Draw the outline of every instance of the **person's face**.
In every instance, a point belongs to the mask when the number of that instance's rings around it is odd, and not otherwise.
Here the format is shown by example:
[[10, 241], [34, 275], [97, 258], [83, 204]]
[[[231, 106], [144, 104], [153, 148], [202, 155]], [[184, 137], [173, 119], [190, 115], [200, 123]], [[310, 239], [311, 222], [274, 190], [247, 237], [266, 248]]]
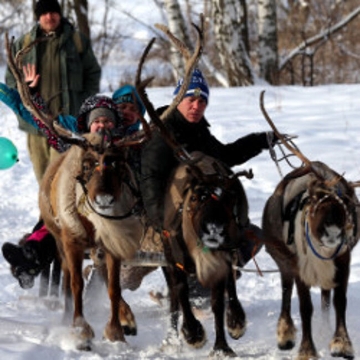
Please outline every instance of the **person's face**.
[[54, 31], [59, 27], [61, 20], [61, 16], [59, 13], [55, 12], [47, 12], [49, 13], [42, 14], [39, 18], [39, 23], [42, 30], [46, 33], [48, 33]]
[[108, 130], [115, 128], [113, 127], [115, 126], [113, 121], [107, 117], [105, 116], [100, 116], [93, 120], [93, 121], [90, 126], [90, 132], [92, 133], [99, 132], [103, 129]]
[[124, 126], [128, 127], [136, 123], [139, 118], [140, 114], [136, 105], [132, 103], [121, 103], [116, 105], [119, 112], [122, 114]]
[[197, 123], [201, 120], [204, 115], [205, 110], [207, 105], [207, 102], [201, 97], [192, 96], [188, 96], [183, 99], [179, 104], [177, 108], [187, 121], [191, 123]]

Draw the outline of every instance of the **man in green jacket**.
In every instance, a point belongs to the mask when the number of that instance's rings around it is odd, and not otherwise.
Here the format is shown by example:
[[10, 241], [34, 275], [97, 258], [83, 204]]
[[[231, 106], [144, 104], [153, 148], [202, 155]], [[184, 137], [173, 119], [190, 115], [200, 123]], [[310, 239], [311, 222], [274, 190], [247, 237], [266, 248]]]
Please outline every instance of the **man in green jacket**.
[[[35, 64], [37, 74], [39, 74], [38, 91], [45, 100], [51, 113], [55, 116], [60, 114], [76, 116], [83, 101], [90, 96], [98, 93], [101, 75], [101, 69], [92, 49], [90, 41], [86, 36], [76, 31], [72, 25], [62, 15], [61, 8], [57, 0], [38, 0], [35, 5], [35, 14], [38, 22], [30, 31], [15, 41], [12, 51], [14, 55], [21, 49], [36, 39], [42, 38], [47, 39], [33, 46], [31, 50], [24, 58], [24, 64]], [[19, 128], [27, 133], [28, 149], [37, 180], [40, 182], [48, 163], [59, 154], [49, 147], [46, 138], [18, 116]], [[8, 67], [6, 74], [6, 84], [15, 89], [16, 85], [14, 76]]]

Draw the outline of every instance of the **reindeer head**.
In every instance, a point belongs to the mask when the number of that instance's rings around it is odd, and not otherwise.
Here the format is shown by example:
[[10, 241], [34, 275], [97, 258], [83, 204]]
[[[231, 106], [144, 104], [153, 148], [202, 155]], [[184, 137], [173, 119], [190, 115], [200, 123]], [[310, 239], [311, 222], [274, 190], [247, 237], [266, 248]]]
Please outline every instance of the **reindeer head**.
[[128, 213], [135, 205], [138, 201], [137, 185], [132, 171], [127, 162], [128, 147], [115, 146], [110, 142], [104, 142], [104, 134], [88, 134], [87, 138], [91, 137], [93, 146], [83, 153], [81, 160], [81, 169], [77, 178], [83, 189], [88, 204], [93, 211], [101, 216], [110, 217], [121, 217]]
[[[189, 176], [191, 179], [184, 203], [184, 210], [190, 219], [193, 230], [196, 234], [200, 243], [199, 245], [211, 250], [222, 250], [231, 248], [235, 248], [239, 246], [240, 230], [238, 223], [241, 217], [247, 218], [247, 202], [245, 194], [241, 185], [237, 177], [232, 175], [230, 171], [220, 166], [218, 162], [214, 162], [212, 166], [213, 170], [212, 173], [207, 173], [197, 165], [194, 164], [188, 167]], [[244, 214], [239, 214], [240, 210]]]
[[318, 240], [321, 246], [331, 249], [335, 249], [340, 247], [344, 244], [352, 243], [355, 229], [353, 214], [354, 210], [354, 205], [351, 201], [353, 194], [353, 189], [348, 186], [344, 186], [346, 183], [343, 178], [336, 178], [336, 182], [332, 181], [332, 183], [323, 179], [315, 178], [308, 186], [309, 197], [308, 214], [307, 218], [309, 229], [314, 238]]

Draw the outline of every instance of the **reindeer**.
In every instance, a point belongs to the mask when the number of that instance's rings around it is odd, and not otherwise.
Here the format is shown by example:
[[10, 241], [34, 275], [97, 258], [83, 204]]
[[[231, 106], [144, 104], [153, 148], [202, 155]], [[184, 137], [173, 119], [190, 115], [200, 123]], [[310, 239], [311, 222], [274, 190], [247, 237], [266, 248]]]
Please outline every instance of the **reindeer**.
[[[125, 308], [127, 313], [133, 314], [122, 298], [119, 277], [121, 260], [132, 258], [139, 247], [144, 231], [140, 202], [140, 197], [134, 174], [127, 162], [128, 146], [141, 142], [128, 139], [121, 139], [115, 144], [108, 135], [91, 134], [80, 136], [62, 131], [61, 136], [69, 136], [65, 141], [75, 144], [48, 168], [41, 185], [39, 195], [40, 212], [46, 226], [55, 238], [62, 260], [65, 289], [65, 318], [69, 316], [71, 305], [71, 294], [74, 302], [73, 325], [80, 340], [79, 349], [89, 349], [94, 333], [91, 327], [84, 318], [82, 298], [83, 287], [82, 266], [85, 250], [99, 244], [106, 250], [106, 259], [108, 271], [108, 290], [111, 303], [110, 319], [104, 331], [104, 337], [112, 341], [125, 341], [123, 329], [119, 321], [119, 311]], [[19, 58], [12, 59], [9, 41], [7, 40], [9, 64], [16, 77], [20, 94], [24, 103], [36, 118], [40, 119], [49, 131], [56, 131], [52, 115], [44, 115], [33, 106], [26, 87], [23, 83]], [[135, 328], [136, 324], [132, 314], [129, 326]]]
[[[55, 124], [53, 114], [44, 114], [33, 106], [28, 88], [24, 83], [21, 71], [21, 58], [34, 43], [19, 52], [13, 60], [11, 52], [11, 45], [6, 36], [6, 43], [9, 65], [16, 79], [20, 95], [24, 104], [34, 116], [39, 119], [48, 130], [56, 132], [64, 139], [73, 145], [70, 149], [49, 166], [44, 176], [39, 193], [39, 207], [45, 225], [55, 238], [62, 260], [62, 269], [64, 274], [65, 294], [65, 317], [69, 315], [72, 295], [74, 306], [72, 322], [79, 342], [78, 349], [91, 350], [91, 340], [94, 336], [94, 331], [84, 317], [82, 297], [84, 283], [82, 275], [82, 264], [85, 250], [99, 245], [106, 251], [106, 260], [108, 291], [111, 304], [110, 318], [104, 330], [104, 337], [111, 341], [125, 341], [123, 329], [119, 321], [119, 309], [125, 308], [126, 314], [130, 314], [131, 326], [136, 326], [131, 310], [122, 298], [120, 283], [120, 268], [122, 260], [131, 259], [139, 248], [144, 234], [144, 223], [140, 209], [140, 196], [134, 174], [127, 162], [127, 148], [132, 145], [141, 143], [148, 136], [151, 129], [143, 118], [144, 132], [113, 142], [110, 135], [88, 134], [81, 136], [71, 133]], [[195, 63], [201, 51], [201, 39], [199, 35], [196, 50], [189, 61], [186, 75], [188, 79], [178, 97], [174, 101], [172, 107], [176, 107], [186, 89]], [[139, 89], [145, 89], [146, 83], [136, 82]]]
[[[295, 282], [299, 299], [302, 328], [302, 337], [297, 358], [301, 360], [319, 358], [313, 340], [311, 322], [313, 310], [310, 292], [311, 287], [320, 287], [322, 291], [322, 307], [329, 305], [330, 292], [334, 292], [333, 302], [336, 315], [336, 328], [330, 346], [331, 355], [350, 359], [354, 357], [354, 351], [347, 331], [346, 322], [347, 287], [349, 278], [351, 253], [359, 238], [358, 219], [359, 215], [357, 211], [358, 201], [352, 185], [343, 177], [322, 162], [309, 160], [298, 150], [282, 140], [287, 148], [301, 159], [305, 165], [292, 171], [284, 177], [266, 203], [263, 213], [262, 225], [264, 233], [266, 250], [276, 262], [280, 271], [282, 290], [282, 305], [277, 327], [277, 346], [282, 350], [292, 349], [295, 344], [295, 328], [291, 315], [291, 294]], [[265, 117], [279, 138], [282, 138], [266, 112], [263, 103], [263, 92], [261, 98], [261, 108]]]
[[190, 274], [196, 274], [198, 280], [202, 285], [211, 289], [211, 305], [215, 320], [216, 337], [211, 355], [220, 354], [227, 356], [237, 356], [227, 343], [224, 331], [224, 317], [226, 294], [228, 303], [226, 313], [228, 333], [234, 339], [240, 338], [245, 333], [246, 321], [245, 313], [238, 299], [236, 291], [236, 277], [231, 265], [237, 265], [241, 257], [239, 249], [242, 241], [246, 241], [245, 237], [246, 227], [248, 223], [248, 205], [246, 195], [238, 176], [243, 175], [251, 178], [252, 173], [244, 172], [235, 174], [218, 160], [200, 153], [195, 152], [191, 154], [195, 161], [181, 164], [175, 169], [166, 193], [165, 204], [165, 217], [164, 226], [169, 233], [163, 234], [165, 255], [169, 264], [166, 278], [169, 284], [170, 296], [171, 329], [165, 343], [172, 343], [172, 335], [177, 336], [178, 330], [179, 304], [181, 305], [183, 316], [183, 322], [181, 330], [187, 343], [197, 348], [203, 346], [206, 340], [205, 330], [201, 324], [194, 316], [189, 301], [189, 291], [186, 278]]
[[[188, 274], [195, 274], [202, 285], [212, 289], [211, 302], [215, 320], [216, 337], [212, 353], [228, 356], [237, 356], [226, 341], [224, 326], [224, 317], [226, 294], [228, 295], [227, 320], [228, 333], [236, 340], [244, 334], [246, 321], [244, 311], [237, 297], [236, 290], [235, 275], [232, 269], [233, 263], [237, 264], [240, 254], [239, 249], [241, 242], [245, 240], [248, 222], [248, 206], [245, 192], [238, 178], [239, 174], [235, 174], [218, 160], [201, 153], [187, 153], [183, 147], [175, 141], [162, 122], [173, 109], [169, 109], [159, 118], [143, 88], [138, 87], [138, 92], [141, 97], [151, 119], [163, 136], [168, 145], [172, 148], [180, 163], [169, 180], [165, 198], [164, 225], [166, 231], [162, 233], [162, 237], [165, 257], [169, 265], [163, 268], [170, 292], [170, 328], [164, 343], [164, 348], [177, 342], [178, 330], [179, 306], [181, 305], [183, 320], [181, 331], [187, 343], [197, 348], [203, 346], [206, 340], [205, 329], [195, 317], [190, 306], [187, 279]], [[195, 58], [177, 38], [175, 43], [186, 59]], [[141, 67], [152, 44], [150, 42], [140, 62], [136, 83], [146, 84], [148, 80], [140, 82]], [[174, 37], [166, 27], [157, 27], [171, 37]], [[187, 89], [188, 85], [186, 77], [182, 88]], [[202, 38], [202, 28], [196, 28]], [[249, 175], [246, 171], [244, 175]]]

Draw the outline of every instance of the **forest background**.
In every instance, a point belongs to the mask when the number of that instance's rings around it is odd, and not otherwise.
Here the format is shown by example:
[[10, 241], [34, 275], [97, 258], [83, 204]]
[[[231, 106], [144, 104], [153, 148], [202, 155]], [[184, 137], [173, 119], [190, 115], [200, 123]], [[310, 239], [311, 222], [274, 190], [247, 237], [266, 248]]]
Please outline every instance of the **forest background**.
[[[144, 75], [155, 75], [152, 86], [171, 86], [181, 74], [184, 66], [180, 54], [172, 49], [167, 37], [154, 27], [155, 22], [165, 24], [180, 39], [191, 48], [196, 43], [196, 35], [190, 23], [199, 24], [199, 13], [205, 14], [205, 44], [200, 66], [212, 86], [230, 87], [260, 84], [264, 81], [272, 85], [298, 85], [309, 86], [329, 84], [351, 84], [360, 82], [360, 44], [358, 40], [360, 31], [360, 9], [359, 0], [167, 0], [126, 1], [105, 0], [59, 0], [65, 16], [78, 28], [90, 37], [97, 57], [103, 68], [102, 92], [112, 91], [125, 82], [134, 82], [136, 67], [142, 52], [152, 37], [158, 38], [144, 70]], [[32, 10], [35, 0], [0, 0], [0, 50], [0, 66], [6, 62], [4, 40], [6, 31], [16, 38], [31, 28], [35, 21]]]

